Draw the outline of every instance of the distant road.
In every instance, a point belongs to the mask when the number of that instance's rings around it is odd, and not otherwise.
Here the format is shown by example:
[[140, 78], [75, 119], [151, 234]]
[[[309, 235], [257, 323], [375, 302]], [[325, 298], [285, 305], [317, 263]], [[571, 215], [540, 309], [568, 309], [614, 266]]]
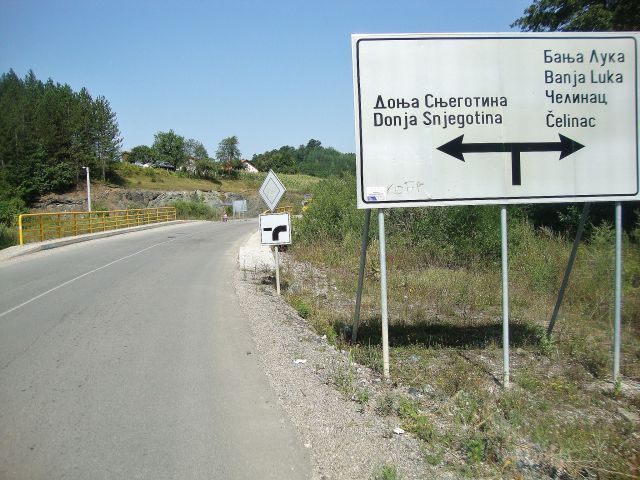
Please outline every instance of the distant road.
[[0, 264], [0, 479], [279, 479], [310, 478], [309, 458], [273, 396], [253, 348], [246, 319], [241, 315], [233, 285], [237, 247], [258, 224], [251, 222], [189, 223], [97, 240], [36, 254]]

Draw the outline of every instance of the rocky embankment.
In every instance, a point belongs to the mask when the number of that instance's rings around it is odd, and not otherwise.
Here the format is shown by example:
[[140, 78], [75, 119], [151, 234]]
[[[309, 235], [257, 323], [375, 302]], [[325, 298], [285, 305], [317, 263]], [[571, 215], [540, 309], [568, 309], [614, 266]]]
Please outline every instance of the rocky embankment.
[[[100, 185], [92, 185], [91, 195], [93, 209], [117, 209], [150, 208], [168, 205], [181, 199], [186, 201], [200, 199], [206, 204], [215, 208], [220, 208], [224, 205], [228, 205], [235, 200], [247, 199], [249, 215], [259, 213], [260, 205], [256, 200], [231, 192], [207, 191], [200, 190], [190, 191], [160, 191], [118, 188]], [[64, 194], [50, 194], [42, 197], [32, 205], [31, 212], [85, 211], [87, 206], [86, 191], [82, 189]]]

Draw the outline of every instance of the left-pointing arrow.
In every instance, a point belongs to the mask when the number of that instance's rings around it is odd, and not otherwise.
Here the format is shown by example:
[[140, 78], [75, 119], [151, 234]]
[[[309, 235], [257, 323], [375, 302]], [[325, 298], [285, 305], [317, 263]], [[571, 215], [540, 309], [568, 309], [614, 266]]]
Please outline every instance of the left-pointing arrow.
[[523, 152], [543, 152], [556, 151], [560, 152], [560, 160], [583, 148], [583, 145], [559, 133], [560, 142], [517, 142], [495, 143], [463, 143], [464, 134], [438, 147], [437, 149], [464, 162], [464, 153], [485, 153], [508, 152], [512, 153], [512, 185], [521, 185], [520, 170], [520, 154]]

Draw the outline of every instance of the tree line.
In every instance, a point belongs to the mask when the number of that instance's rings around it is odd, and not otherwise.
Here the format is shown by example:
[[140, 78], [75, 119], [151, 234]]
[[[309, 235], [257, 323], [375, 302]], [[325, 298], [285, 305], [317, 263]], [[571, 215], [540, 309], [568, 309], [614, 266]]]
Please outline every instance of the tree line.
[[104, 96], [93, 97], [84, 87], [77, 93], [67, 84], [56, 83], [50, 79], [44, 82], [36, 78], [32, 70], [23, 78], [19, 78], [12, 69], [0, 77], [0, 191], [0, 221], [11, 222], [14, 216], [36, 197], [51, 192], [68, 190], [80, 182], [83, 167], [88, 167], [105, 179], [109, 176], [114, 161], [119, 160], [121, 138], [115, 113], [111, 109], [109, 102]]
[[260, 154], [253, 155], [252, 162], [260, 171], [267, 171], [271, 169], [278, 173], [298, 173], [321, 177], [327, 177], [331, 175], [340, 175], [351, 172], [355, 173], [355, 153], [342, 153], [331, 147], [322, 147], [320, 140], [312, 139], [305, 145], [300, 145], [297, 149], [291, 146], [285, 146]]
[[187, 139], [171, 130], [165, 132], [161, 131], [154, 135], [154, 141], [151, 146], [140, 145], [123, 154], [123, 159], [128, 162], [146, 166], [170, 168], [177, 171], [182, 170], [200, 178], [213, 179], [219, 177], [236, 177], [238, 172], [242, 170], [241, 155], [239, 148], [239, 141], [237, 136], [228, 137], [221, 140], [215, 154], [215, 158], [211, 158], [203, 144], [197, 139]]

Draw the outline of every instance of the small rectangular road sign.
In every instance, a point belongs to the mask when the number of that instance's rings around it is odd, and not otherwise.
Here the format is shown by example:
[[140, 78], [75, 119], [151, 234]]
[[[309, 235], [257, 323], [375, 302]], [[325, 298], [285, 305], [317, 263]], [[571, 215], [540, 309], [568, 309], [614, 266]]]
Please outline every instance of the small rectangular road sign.
[[264, 245], [280, 245], [291, 244], [291, 226], [289, 213], [282, 213], [280, 214], [272, 214], [260, 215], [259, 219], [261, 235], [261, 243]]
[[620, 200], [639, 200], [640, 175], [638, 148], [638, 47], [639, 33], [606, 33], [354, 35], [352, 39], [356, 124], [358, 208], [377, 208], [461, 204], [490, 204]]

